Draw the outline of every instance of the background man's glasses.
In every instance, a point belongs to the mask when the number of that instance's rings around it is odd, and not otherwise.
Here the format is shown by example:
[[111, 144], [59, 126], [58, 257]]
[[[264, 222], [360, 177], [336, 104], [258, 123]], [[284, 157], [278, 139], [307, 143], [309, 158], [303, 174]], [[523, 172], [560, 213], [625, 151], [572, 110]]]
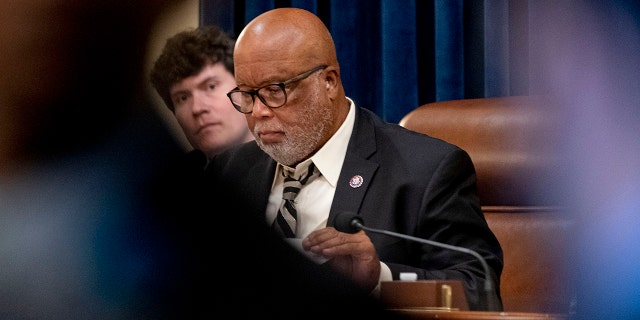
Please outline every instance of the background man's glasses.
[[257, 89], [256, 90], [246, 91], [241, 90], [237, 87], [229, 92], [227, 94], [233, 105], [239, 112], [247, 114], [252, 112], [256, 95], [263, 104], [270, 108], [277, 108], [283, 106], [287, 101], [287, 93], [285, 89], [287, 85], [305, 79], [315, 72], [326, 68], [326, 65], [321, 65], [315, 67], [292, 78], [283, 82], [267, 85]]

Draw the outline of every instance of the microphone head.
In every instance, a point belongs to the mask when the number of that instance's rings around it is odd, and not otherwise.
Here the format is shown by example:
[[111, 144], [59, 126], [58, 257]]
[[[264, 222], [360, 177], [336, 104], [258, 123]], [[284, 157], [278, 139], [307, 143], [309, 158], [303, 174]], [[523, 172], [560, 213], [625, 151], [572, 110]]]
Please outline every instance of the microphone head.
[[345, 211], [338, 212], [334, 221], [334, 225], [335, 229], [341, 232], [348, 233], [352, 234], [357, 232], [361, 229], [357, 225], [364, 225], [363, 219], [358, 215], [352, 212]]

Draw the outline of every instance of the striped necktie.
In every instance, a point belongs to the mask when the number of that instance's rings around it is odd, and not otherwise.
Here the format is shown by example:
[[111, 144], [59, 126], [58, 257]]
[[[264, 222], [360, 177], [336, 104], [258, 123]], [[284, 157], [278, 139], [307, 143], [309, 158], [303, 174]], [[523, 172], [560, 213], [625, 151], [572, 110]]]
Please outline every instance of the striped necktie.
[[282, 173], [284, 177], [283, 200], [279, 209], [275, 220], [272, 225], [272, 229], [281, 235], [286, 238], [295, 238], [296, 228], [297, 212], [294, 200], [301, 188], [306, 184], [320, 175], [320, 173], [312, 162], [309, 162], [309, 166], [303, 170], [299, 170], [300, 174], [296, 177], [295, 170], [282, 166], [283, 170]]

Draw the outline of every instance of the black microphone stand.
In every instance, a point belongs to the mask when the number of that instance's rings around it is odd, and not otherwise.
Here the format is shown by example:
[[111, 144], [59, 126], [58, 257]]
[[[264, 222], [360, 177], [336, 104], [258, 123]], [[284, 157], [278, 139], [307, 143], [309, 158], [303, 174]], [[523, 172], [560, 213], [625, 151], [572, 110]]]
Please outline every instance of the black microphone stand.
[[469, 254], [478, 259], [482, 265], [486, 278], [484, 282], [485, 300], [485, 307], [487, 311], [500, 311], [499, 305], [496, 300], [494, 288], [489, 267], [485, 259], [480, 254], [475, 251], [465, 248], [420, 238], [398, 233], [385, 230], [370, 228], [363, 225], [363, 220], [359, 216], [355, 215], [350, 223], [351, 227], [367, 231], [405, 239], [452, 250]]

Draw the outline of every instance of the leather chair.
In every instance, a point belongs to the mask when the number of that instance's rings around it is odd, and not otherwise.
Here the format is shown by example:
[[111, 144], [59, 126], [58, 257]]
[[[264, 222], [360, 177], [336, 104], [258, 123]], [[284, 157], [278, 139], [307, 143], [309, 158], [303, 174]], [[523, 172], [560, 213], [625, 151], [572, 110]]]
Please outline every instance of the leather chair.
[[453, 143], [469, 153], [476, 168], [479, 198], [488, 224], [500, 242], [504, 253], [504, 265], [500, 287], [504, 310], [509, 312], [570, 313], [574, 307], [575, 293], [573, 289], [568, 256], [571, 232], [575, 225], [558, 204], [562, 202], [554, 191], [563, 172], [559, 149], [563, 122], [561, 113], [550, 100], [541, 97], [517, 96], [509, 97], [472, 99], [436, 102], [423, 105], [407, 114], [399, 123], [403, 127]]

